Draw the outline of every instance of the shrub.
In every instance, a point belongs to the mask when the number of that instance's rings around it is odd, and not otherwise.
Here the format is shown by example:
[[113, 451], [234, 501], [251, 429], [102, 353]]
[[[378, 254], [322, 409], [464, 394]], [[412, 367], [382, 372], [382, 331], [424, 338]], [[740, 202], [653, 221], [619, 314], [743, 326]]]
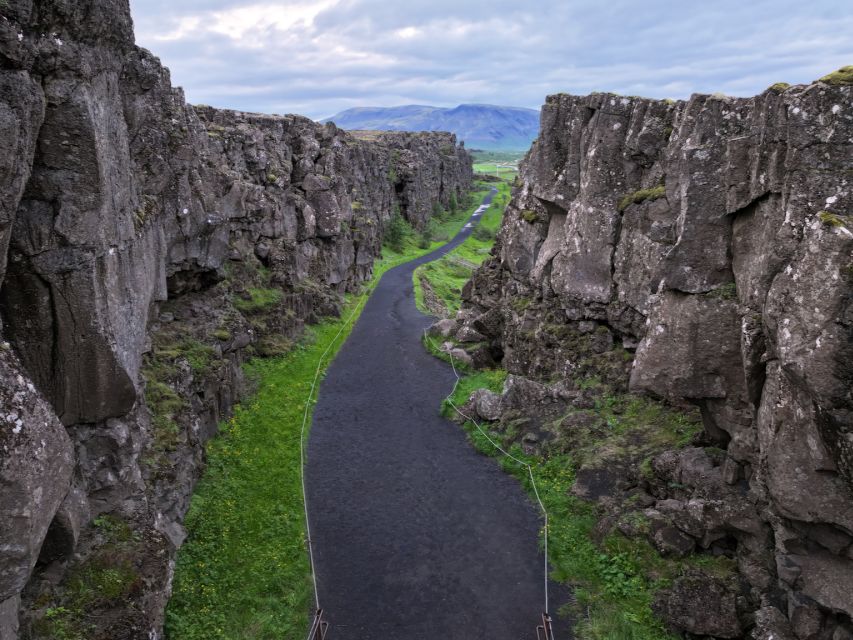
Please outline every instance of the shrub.
[[455, 192], [452, 192], [450, 196], [449, 202], [449, 206], [451, 214], [456, 214], [459, 208], [458, 201], [457, 197]]
[[429, 221], [420, 235], [418, 241], [418, 247], [422, 249], [429, 249], [432, 243], [435, 230], [432, 221]]
[[768, 87], [768, 91], [773, 91], [777, 93], [782, 93], [791, 86], [789, 83], [783, 82], [778, 82]]
[[385, 243], [392, 249], [398, 252], [402, 251], [406, 238], [410, 236], [412, 230], [408, 222], [402, 216], [399, 211], [395, 211], [392, 215], [385, 232]]
[[495, 237], [495, 233], [489, 229], [481, 225], [478, 225], [473, 232], [473, 237], [477, 240], [485, 242], [492, 241]]

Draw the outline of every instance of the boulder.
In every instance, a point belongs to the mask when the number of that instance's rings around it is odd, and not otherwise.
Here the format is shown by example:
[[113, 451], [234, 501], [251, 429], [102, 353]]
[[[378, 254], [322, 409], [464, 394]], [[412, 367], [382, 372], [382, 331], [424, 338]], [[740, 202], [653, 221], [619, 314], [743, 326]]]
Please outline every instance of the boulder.
[[450, 337], [456, 328], [456, 322], [453, 320], [448, 318], [439, 320], [431, 325], [428, 330], [428, 334], [433, 337], [446, 338]]
[[498, 394], [486, 389], [477, 389], [471, 395], [469, 400], [473, 405], [477, 416], [486, 421], [496, 421], [500, 419], [502, 412], [501, 404], [502, 400], [501, 396]]

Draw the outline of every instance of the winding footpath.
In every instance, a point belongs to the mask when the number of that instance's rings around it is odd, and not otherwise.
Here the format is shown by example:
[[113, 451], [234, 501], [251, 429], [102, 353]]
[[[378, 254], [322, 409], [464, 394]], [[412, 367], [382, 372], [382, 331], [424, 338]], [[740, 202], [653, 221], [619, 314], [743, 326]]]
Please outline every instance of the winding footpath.
[[[517, 481], [471, 447], [462, 429], [439, 415], [440, 404], [456, 381], [450, 366], [426, 352], [420, 338], [433, 320], [416, 309], [411, 275], [419, 265], [437, 259], [467, 239], [479, 217], [475, 216], [451, 242], [428, 255], [386, 272], [322, 382], [309, 440], [306, 483], [320, 601], [330, 625], [330, 640], [375, 640], [397, 638], [412, 640], [533, 640], [544, 602], [544, 561], [537, 544], [540, 515]], [[490, 204], [494, 191], [482, 203]]]

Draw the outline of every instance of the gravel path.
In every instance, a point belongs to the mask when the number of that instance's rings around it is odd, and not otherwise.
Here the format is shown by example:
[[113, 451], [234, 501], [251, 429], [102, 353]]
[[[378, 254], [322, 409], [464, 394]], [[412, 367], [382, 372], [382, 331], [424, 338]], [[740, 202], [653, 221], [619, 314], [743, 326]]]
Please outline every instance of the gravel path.
[[[428, 354], [421, 343], [422, 331], [433, 321], [415, 308], [411, 273], [421, 264], [434, 260], [462, 242], [473, 230], [468, 226], [442, 249], [386, 272], [322, 383], [309, 441], [306, 477], [320, 598], [330, 625], [329, 640], [365, 640], [399, 638], [410, 640], [534, 640], [544, 596], [543, 558], [537, 546], [538, 513], [516, 480], [501, 470], [494, 460], [476, 453], [459, 426], [439, 416], [440, 403], [453, 387], [454, 376], [450, 366]], [[551, 609], [565, 601], [565, 592], [556, 588]]]

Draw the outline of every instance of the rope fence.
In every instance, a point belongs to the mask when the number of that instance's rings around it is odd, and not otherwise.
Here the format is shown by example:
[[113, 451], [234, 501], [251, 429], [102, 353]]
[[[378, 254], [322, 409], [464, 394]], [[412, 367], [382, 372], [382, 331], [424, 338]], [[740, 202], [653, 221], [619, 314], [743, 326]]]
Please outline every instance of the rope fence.
[[[315, 372], [305, 404], [300, 435], [300, 477], [303, 499], [307, 542], [316, 613], [306, 640], [316, 640], [325, 638], [328, 623], [323, 621], [316, 572], [307, 496], [305, 474], [306, 460], [306, 434], [311, 407], [315, 401], [315, 397], [324, 362], [343, 333], [358, 316], [378, 283], [379, 278], [369, 286], [355, 305], [352, 311], [319, 358]], [[481, 435], [498, 451], [507, 458], [526, 469], [535, 497], [544, 520], [544, 598], [543, 629], [546, 633], [546, 640], [553, 640], [550, 630], [548, 578], [549, 567], [548, 552], [548, 535], [549, 525], [548, 514], [538, 492], [532, 466], [528, 463], [514, 456], [503, 448], [485, 431], [477, 420], [467, 415], [451, 400], [462, 379], [456, 367], [452, 354], [448, 354], [456, 380], [452, 389], [446, 398], [446, 403], [459, 415], [472, 423]], [[424, 339], [438, 348], [424, 330]]]
[[[549, 612], [549, 587], [548, 583], [549, 569], [548, 542], [549, 520], [548, 513], [542, 501], [535, 481], [532, 465], [516, 457], [506, 450], [487, 433], [476, 419], [463, 412], [453, 401], [453, 397], [462, 379], [456, 367], [452, 353], [447, 352], [456, 380], [452, 390], [445, 399], [448, 405], [460, 416], [473, 424], [479, 433], [501, 454], [526, 470], [530, 480], [533, 492], [544, 520], [544, 539], [543, 543], [544, 559], [544, 613]], [[436, 344], [424, 329], [424, 339], [430, 343], [434, 349], [439, 350]]]

